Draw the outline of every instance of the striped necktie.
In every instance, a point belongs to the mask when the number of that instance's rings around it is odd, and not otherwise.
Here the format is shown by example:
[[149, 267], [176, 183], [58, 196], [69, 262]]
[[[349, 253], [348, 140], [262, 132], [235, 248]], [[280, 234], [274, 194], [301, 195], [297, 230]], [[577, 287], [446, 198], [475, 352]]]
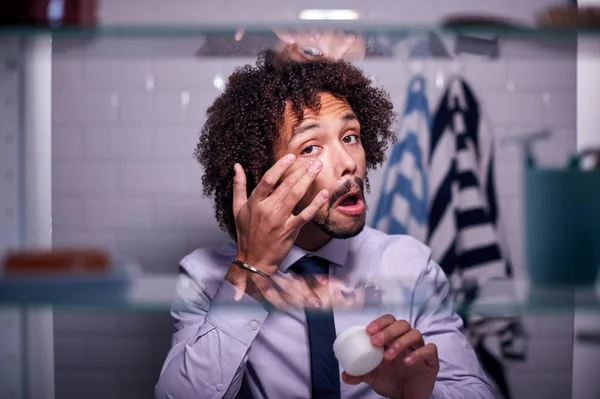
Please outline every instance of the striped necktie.
[[[316, 399], [339, 399], [341, 395], [340, 390], [340, 378], [338, 362], [333, 351], [333, 344], [336, 338], [333, 309], [315, 310], [306, 309], [306, 314], [310, 350], [311, 380], [311, 398]], [[292, 266], [291, 270], [300, 275], [328, 274], [330, 261], [317, 257], [303, 257]]]

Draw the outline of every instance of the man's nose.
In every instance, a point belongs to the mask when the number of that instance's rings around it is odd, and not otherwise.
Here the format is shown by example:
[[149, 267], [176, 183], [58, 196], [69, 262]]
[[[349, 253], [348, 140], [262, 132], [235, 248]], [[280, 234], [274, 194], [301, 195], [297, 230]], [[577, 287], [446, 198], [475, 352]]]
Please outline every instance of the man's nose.
[[357, 169], [357, 165], [353, 157], [347, 152], [343, 146], [339, 146], [342, 148], [336, 148], [334, 156], [334, 161], [336, 176], [336, 178], [341, 178], [347, 175], [354, 175]]

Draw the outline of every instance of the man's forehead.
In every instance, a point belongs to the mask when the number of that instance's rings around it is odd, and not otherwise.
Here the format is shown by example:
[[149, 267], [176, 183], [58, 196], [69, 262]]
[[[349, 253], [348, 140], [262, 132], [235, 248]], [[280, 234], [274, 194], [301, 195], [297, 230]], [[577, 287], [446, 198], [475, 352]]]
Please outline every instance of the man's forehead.
[[[316, 124], [320, 124], [324, 117], [330, 117], [348, 120], [348, 116], [354, 116], [353, 111], [348, 102], [343, 98], [338, 98], [328, 93], [323, 93], [319, 95], [320, 110], [311, 109], [306, 107], [303, 111], [303, 119], [300, 119], [294, 110], [291, 101], [286, 101], [286, 106], [284, 112], [283, 124], [279, 131], [279, 142], [278, 146], [286, 147], [289, 142], [294, 136], [295, 131], [301, 126], [307, 127], [313, 122]], [[311, 122], [306, 121], [311, 119]]]
[[[336, 97], [328, 93], [324, 93], [319, 96], [320, 109], [314, 109], [306, 107], [303, 110], [303, 119], [314, 118], [332, 113], [345, 113], [353, 110], [345, 99]], [[297, 124], [301, 122], [293, 108], [291, 101], [286, 101], [286, 105], [284, 113], [284, 119], [286, 123], [290, 123]]]

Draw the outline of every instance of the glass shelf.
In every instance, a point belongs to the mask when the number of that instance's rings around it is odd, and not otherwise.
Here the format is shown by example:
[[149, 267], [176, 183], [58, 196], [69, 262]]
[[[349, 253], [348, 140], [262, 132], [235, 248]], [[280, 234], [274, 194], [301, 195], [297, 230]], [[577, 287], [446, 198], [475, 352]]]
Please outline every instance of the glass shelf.
[[[27, 282], [19, 286], [14, 285], [9, 296], [5, 293], [0, 296], [0, 307], [25, 307], [30, 308], [52, 306], [61, 309], [72, 309], [81, 311], [92, 310], [110, 310], [140, 312], [169, 312], [172, 308], [177, 280], [177, 276], [170, 274], [143, 274], [132, 279], [127, 286], [112, 291], [104, 291], [107, 284], [98, 283], [96, 289], [79, 290], [73, 293], [62, 287], [40, 291]], [[528, 315], [571, 313], [575, 310], [587, 313], [600, 314], [600, 285], [589, 287], [571, 287], [567, 286], [547, 287], [533, 287], [522, 281], [499, 280], [490, 282], [481, 289], [482, 294], [476, 301], [468, 305], [461, 303], [459, 298], [455, 300], [455, 309], [462, 314], [496, 318], [505, 318]], [[347, 305], [337, 305], [339, 311], [363, 312], [383, 308], [380, 302], [368, 302], [359, 306]], [[395, 299], [386, 300], [384, 292], [383, 309], [390, 310], [404, 306], [404, 301]], [[233, 309], [248, 306], [232, 300], [220, 304]], [[400, 282], [388, 282], [385, 287], [400, 286]], [[403, 298], [396, 293], [393, 298]], [[412, 302], [412, 307], [420, 304]], [[424, 306], [427, 299], [422, 300]], [[213, 282], [216, 287], [219, 282]]]
[[196, 37], [200, 35], [229, 35], [233, 36], [242, 25], [247, 34], [268, 35], [277, 30], [326, 29], [359, 32], [368, 36], [383, 34], [393, 37], [398, 36], [403, 37], [409, 34], [419, 34], [433, 32], [440, 34], [465, 35], [480, 35], [510, 38], [561, 39], [570, 39], [582, 36], [588, 36], [595, 37], [600, 36], [600, 28], [551, 27], [518, 25], [510, 26], [463, 24], [404, 24], [378, 23], [359, 21], [304, 21], [300, 20], [292, 23], [244, 24], [211, 23], [191, 24], [130, 24], [87, 26], [78, 27], [72, 26], [54, 27], [16, 26], [0, 27], [0, 36], [26, 36], [44, 34], [51, 34], [55, 37], [85, 37], [90, 36], [103, 37]]
[[[82, 27], [0, 27], [0, 42], [12, 38], [30, 38], [45, 35], [52, 35], [55, 53], [83, 49], [87, 57], [109, 57], [113, 55], [132, 57], [198, 57], [202, 58], [219, 57], [251, 57], [268, 48], [272, 48], [278, 41], [274, 31], [311, 29], [340, 30], [353, 34], [358, 33], [366, 40], [366, 59], [377, 58], [406, 58], [406, 53], [415, 58], [414, 43], [405, 39], [419, 38], [428, 40], [429, 48], [419, 47], [416, 58], [425, 58], [447, 59], [464, 54], [481, 56], [492, 59], [538, 59], [555, 60], [562, 57], [574, 58], [577, 54], [577, 39], [596, 41], [600, 36], [600, 28], [577, 28], [512, 25], [507, 26], [460, 24], [378, 24], [362, 21], [298, 21], [293, 23], [245, 24], [202, 23], [198, 24], [139, 24], [105, 25]], [[233, 37], [241, 25], [245, 30], [244, 36], [238, 41]], [[123, 46], [122, 42], [128, 42], [127, 50], [123, 52]], [[92, 45], [96, 42], [102, 42], [102, 46]]]

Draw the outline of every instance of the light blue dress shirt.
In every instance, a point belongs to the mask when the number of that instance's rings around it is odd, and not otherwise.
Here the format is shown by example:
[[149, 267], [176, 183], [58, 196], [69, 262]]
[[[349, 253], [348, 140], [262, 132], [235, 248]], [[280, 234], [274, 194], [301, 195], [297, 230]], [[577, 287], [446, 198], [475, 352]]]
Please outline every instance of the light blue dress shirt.
[[[171, 348], [164, 363], [155, 391], [156, 399], [176, 398], [180, 399], [227, 398], [244, 397], [281, 399], [310, 397], [310, 359], [305, 315], [302, 309], [269, 312], [258, 302], [246, 294], [234, 307], [233, 298], [236, 287], [223, 280], [237, 251], [235, 242], [218, 248], [198, 249], [181, 260], [181, 266], [189, 274], [181, 273], [172, 310], [176, 328]], [[453, 310], [449, 294], [449, 282], [441, 269], [430, 257], [430, 250], [422, 243], [406, 235], [391, 235], [366, 227], [358, 236], [346, 240], [333, 239], [313, 254], [331, 261], [330, 277], [346, 281], [350, 278], [366, 281], [381, 293], [379, 305], [333, 309], [337, 334], [354, 325], [366, 325], [380, 316], [389, 313], [397, 319], [404, 319], [421, 332], [425, 342], [437, 344], [440, 367], [432, 398], [494, 398], [493, 392], [472, 348], [462, 332], [462, 321]], [[348, 385], [341, 382], [341, 398], [381, 398], [366, 384]], [[287, 273], [289, 267], [308, 252], [294, 246], [281, 265], [279, 273]]]

